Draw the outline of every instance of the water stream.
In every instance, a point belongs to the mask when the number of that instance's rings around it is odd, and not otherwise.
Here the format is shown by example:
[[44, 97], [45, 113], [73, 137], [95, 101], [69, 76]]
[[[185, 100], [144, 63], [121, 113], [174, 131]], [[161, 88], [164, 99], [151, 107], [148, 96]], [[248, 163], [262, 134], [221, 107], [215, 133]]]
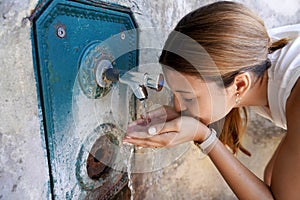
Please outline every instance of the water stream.
[[143, 100], [141, 103], [142, 105], [141, 110], [142, 108], [141, 112], [141, 116], [144, 117], [145, 117], [146, 120], [144, 121], [148, 123], [149, 122], [147, 118], [147, 113], [148, 109], [147, 100]]
[[[129, 157], [127, 163], [128, 184], [128, 186], [129, 190], [130, 188], [131, 193], [130, 200], [134, 200], [134, 196], [135, 192], [133, 185], [132, 174], [134, 170], [133, 168], [134, 166], [134, 158], [135, 146], [130, 146], [130, 150]], [[141, 102], [141, 106], [139, 107], [140, 111], [140, 116], [144, 118], [145, 120], [145, 124], [143, 125], [148, 125], [149, 122], [150, 124], [150, 119], [147, 118], [148, 106], [148, 105], [146, 100], [142, 101]], [[150, 169], [154, 169], [154, 159], [155, 158], [151, 159], [152, 163], [152, 168]], [[147, 149], [150, 150], [155, 151], [152, 149]], [[157, 182], [159, 181], [155, 181], [155, 183]]]
[[127, 167], [128, 181], [129, 179], [128, 184], [128, 188], [130, 189], [131, 193], [130, 200], [133, 200], [134, 198], [134, 194], [135, 192], [133, 187], [132, 174], [132, 167], [133, 159], [134, 151], [134, 147], [133, 145], [130, 149], [130, 154], [128, 160]]

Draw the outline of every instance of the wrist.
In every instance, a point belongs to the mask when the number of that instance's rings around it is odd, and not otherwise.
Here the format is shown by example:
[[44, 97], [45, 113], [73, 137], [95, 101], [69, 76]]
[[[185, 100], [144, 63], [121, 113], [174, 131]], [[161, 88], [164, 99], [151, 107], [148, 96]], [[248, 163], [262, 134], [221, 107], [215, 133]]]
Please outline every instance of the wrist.
[[217, 142], [217, 140], [218, 140], [216, 131], [214, 129], [210, 128], [209, 131], [209, 133], [208, 138], [207, 136], [204, 140], [203, 139], [201, 143], [194, 141], [194, 144], [201, 149], [202, 152], [207, 155], [213, 148]]
[[211, 130], [207, 127], [205, 126], [204, 130], [202, 129], [203, 130], [198, 130], [195, 136], [193, 141], [200, 144], [201, 143], [207, 139], [211, 133]]

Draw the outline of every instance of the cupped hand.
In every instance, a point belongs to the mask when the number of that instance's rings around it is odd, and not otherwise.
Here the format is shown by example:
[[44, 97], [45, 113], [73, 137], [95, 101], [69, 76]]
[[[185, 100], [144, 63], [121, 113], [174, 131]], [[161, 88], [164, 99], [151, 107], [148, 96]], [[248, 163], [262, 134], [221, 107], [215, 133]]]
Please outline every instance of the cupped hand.
[[158, 108], [147, 113], [146, 116], [142, 115], [141, 118], [134, 121], [128, 126], [131, 127], [138, 125], [147, 125], [157, 123], [161, 123], [172, 120], [178, 117], [180, 117], [180, 113], [176, 112], [173, 107], [165, 105]]
[[198, 120], [192, 117], [184, 116], [176, 116], [169, 117], [165, 112], [165, 116], [159, 115], [156, 116], [152, 113], [150, 120], [146, 119], [139, 119], [131, 124], [129, 126], [126, 135], [123, 139], [123, 142], [133, 144], [137, 146], [154, 148], [159, 147], [171, 147], [190, 141], [197, 141], [201, 142], [208, 136], [210, 132], [207, 126], [206, 126]]

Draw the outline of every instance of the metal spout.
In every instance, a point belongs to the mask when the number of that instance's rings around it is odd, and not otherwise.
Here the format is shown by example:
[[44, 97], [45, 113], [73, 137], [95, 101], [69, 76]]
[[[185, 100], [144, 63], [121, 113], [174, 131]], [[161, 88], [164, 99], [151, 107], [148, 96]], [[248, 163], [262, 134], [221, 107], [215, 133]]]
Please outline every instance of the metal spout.
[[138, 100], [142, 101], [148, 98], [148, 93], [146, 87], [142, 85], [138, 85], [134, 86], [134, 84], [131, 88], [137, 99], [140, 99]]
[[145, 83], [146, 87], [147, 87], [151, 89], [153, 89], [159, 92], [160, 91], [162, 90], [164, 83], [164, 76], [162, 74], [158, 74], [157, 76], [152, 77], [147, 73], [144, 75], [145, 79]]
[[[119, 82], [128, 85], [132, 90], [137, 99], [141, 101], [147, 99], [148, 97], [147, 87], [156, 91], [161, 91], [163, 87], [164, 83], [164, 78], [163, 74], [160, 73], [155, 75], [151, 75], [147, 73], [136, 72], [128, 71], [124, 73], [122, 71], [115, 69], [111, 66], [112, 67], [107, 67], [102, 76], [104, 76], [100, 79], [112, 82]], [[96, 81], [99, 82], [101, 81]]]

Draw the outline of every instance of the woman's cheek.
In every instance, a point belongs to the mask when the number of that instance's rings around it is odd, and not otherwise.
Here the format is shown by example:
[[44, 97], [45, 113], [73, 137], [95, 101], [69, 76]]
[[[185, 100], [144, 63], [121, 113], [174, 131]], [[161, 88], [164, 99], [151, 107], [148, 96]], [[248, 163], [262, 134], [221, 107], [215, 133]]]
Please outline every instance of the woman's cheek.
[[199, 114], [198, 114], [202, 122], [208, 125], [212, 120], [212, 111], [210, 106], [209, 104], [207, 105], [199, 105], [197, 110], [199, 111]]

